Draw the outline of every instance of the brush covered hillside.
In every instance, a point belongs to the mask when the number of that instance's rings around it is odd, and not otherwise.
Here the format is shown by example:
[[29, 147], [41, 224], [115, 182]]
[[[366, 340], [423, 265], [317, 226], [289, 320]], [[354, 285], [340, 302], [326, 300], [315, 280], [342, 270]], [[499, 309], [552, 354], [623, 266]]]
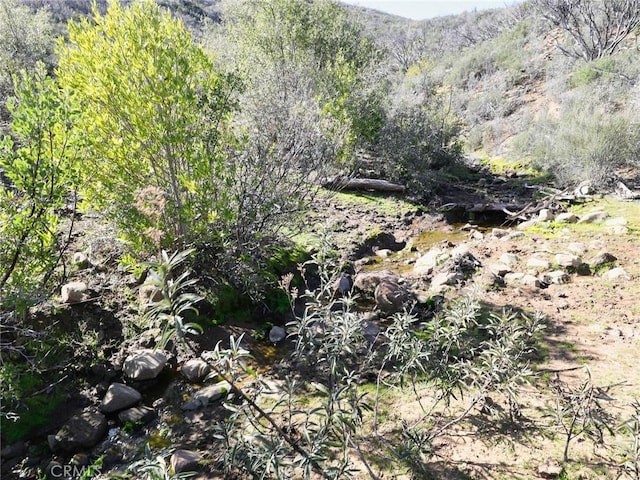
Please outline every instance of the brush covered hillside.
[[0, 0], [0, 453], [2, 478], [251, 479], [640, 479], [640, 65], [640, 5], [631, 0], [531, 0], [512, 7], [416, 22], [328, 0], [186, 0], [80, 1]]

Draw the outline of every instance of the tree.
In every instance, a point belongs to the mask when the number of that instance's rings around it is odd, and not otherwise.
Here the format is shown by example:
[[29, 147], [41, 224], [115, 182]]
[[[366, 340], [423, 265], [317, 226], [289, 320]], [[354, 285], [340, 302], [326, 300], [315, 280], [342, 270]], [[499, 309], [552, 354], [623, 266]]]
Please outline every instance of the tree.
[[545, 17], [555, 26], [565, 31], [573, 41], [573, 45], [558, 45], [561, 51], [570, 57], [583, 59], [589, 61], [612, 54], [619, 48], [621, 43], [640, 25], [640, 3], [636, 0], [534, 0], [533, 4], [537, 6]]
[[83, 110], [77, 127], [82, 131], [88, 146], [83, 159], [83, 193], [88, 204], [105, 208], [135, 245], [165, 245], [175, 240], [185, 241], [207, 233], [209, 225], [229, 214], [227, 191], [229, 179], [224, 170], [223, 149], [225, 142], [225, 126], [232, 107], [231, 96], [233, 84], [228, 78], [217, 72], [212, 59], [194, 43], [182, 23], [161, 10], [152, 0], [139, 0], [125, 8], [113, 0], [104, 16], [95, 10], [93, 19], [83, 19], [69, 25], [69, 44], [60, 46], [58, 74], [61, 84], [74, 92]]

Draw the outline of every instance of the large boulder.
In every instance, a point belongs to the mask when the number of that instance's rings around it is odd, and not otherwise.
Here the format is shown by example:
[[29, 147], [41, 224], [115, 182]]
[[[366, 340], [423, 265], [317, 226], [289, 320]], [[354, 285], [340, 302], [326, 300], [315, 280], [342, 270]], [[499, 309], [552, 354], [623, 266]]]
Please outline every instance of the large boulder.
[[172, 455], [170, 459], [170, 463], [174, 472], [176, 475], [187, 472], [193, 472], [199, 470], [199, 463], [202, 459], [202, 455], [196, 451], [177, 449]]
[[50, 435], [48, 439], [51, 450], [57, 452], [71, 453], [76, 451], [94, 447], [106, 435], [107, 429], [107, 421], [105, 416], [98, 412], [88, 411], [73, 416], [69, 420], [55, 435]]
[[114, 383], [109, 386], [107, 391], [100, 407], [100, 410], [105, 413], [112, 413], [132, 406], [138, 403], [142, 398], [141, 394], [138, 391], [131, 387], [121, 383]]
[[377, 286], [383, 281], [391, 281], [400, 284], [401, 280], [399, 276], [387, 270], [382, 271], [368, 272], [361, 272], [357, 274], [354, 280], [354, 288], [364, 293], [374, 293]]
[[374, 294], [374, 298], [379, 309], [384, 312], [390, 314], [402, 311], [405, 305], [409, 300], [410, 296], [405, 287], [396, 282], [389, 280], [384, 280], [377, 285]]
[[61, 291], [61, 299], [62, 303], [77, 303], [83, 301], [86, 297], [86, 293], [88, 289], [86, 283], [82, 282], [71, 282], [62, 286]]

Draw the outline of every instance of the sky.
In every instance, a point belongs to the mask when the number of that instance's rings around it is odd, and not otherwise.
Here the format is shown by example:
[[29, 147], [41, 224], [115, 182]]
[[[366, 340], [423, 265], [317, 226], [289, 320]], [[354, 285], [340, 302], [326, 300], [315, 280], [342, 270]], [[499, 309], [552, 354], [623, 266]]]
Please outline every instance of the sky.
[[479, 10], [504, 7], [518, 2], [515, 0], [341, 0], [342, 2], [374, 9], [416, 20], [421, 20], [438, 16], [446, 15], [457, 14], [467, 11]]

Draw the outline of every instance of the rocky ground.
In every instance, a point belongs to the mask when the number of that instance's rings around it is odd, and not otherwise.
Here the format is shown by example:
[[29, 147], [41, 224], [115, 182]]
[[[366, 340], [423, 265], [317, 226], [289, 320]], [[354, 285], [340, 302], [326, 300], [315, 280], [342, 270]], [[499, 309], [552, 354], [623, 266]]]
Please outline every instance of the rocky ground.
[[[469, 212], [458, 205], [498, 204], [529, 205], [538, 190], [527, 188], [525, 179], [510, 171], [501, 176], [474, 169], [464, 186], [437, 191], [432, 206], [417, 206], [401, 196], [360, 193], [321, 194], [314, 207], [305, 242], [326, 242], [354, 267], [354, 287], [374, 300], [372, 320], [435, 296], [450, 298], [472, 291], [494, 310], [513, 309], [530, 314], [538, 311], [547, 316], [543, 358], [537, 368], [576, 385], [584, 379], [587, 365], [595, 385], [611, 388], [612, 408], [622, 419], [640, 390], [640, 287], [640, 203], [612, 198], [583, 197], [578, 201], [549, 203], [548, 208], [530, 214], [527, 222], [508, 222], [501, 212]], [[68, 389], [62, 406], [45, 427], [2, 449], [2, 478], [34, 478], [38, 469], [53, 476], [71, 463], [86, 468], [100, 458], [100, 472], [123, 473], [148, 442], [154, 449], [175, 448], [171, 461], [176, 472], [194, 469], [204, 478], [220, 478], [210, 446], [213, 427], [224, 411], [212, 406], [230, 390], [223, 379], [211, 374], [208, 364], [217, 341], [245, 333], [245, 346], [254, 353], [264, 376], [288, 351], [279, 329], [264, 330], [260, 321], [232, 321], [211, 327], [193, 341], [194, 355], [173, 355], [151, 350], [124, 325], [139, 313], [141, 286], [137, 278], [117, 269], [116, 260], [123, 250], [108, 228], [89, 217], [87, 227], [77, 238], [76, 272], [57, 300], [34, 311], [34, 327], [47, 323], [78, 330], [99, 345], [99, 358], [78, 347], [71, 383], [51, 378], [51, 390]], [[442, 478], [550, 478], [558, 475], [559, 441], [535, 433], [518, 437], [512, 432], [487, 432], [472, 423], [462, 425], [437, 444]], [[589, 449], [585, 443], [577, 447], [576, 478], [615, 478], [617, 470], [603, 459], [602, 451]], [[542, 422], [541, 408], [548, 386], [540, 384], [523, 403], [524, 414]], [[396, 398], [398, 420], [410, 418], [415, 406]], [[455, 215], [437, 206], [457, 204]], [[401, 472], [392, 472], [383, 478], [404, 478]]]

